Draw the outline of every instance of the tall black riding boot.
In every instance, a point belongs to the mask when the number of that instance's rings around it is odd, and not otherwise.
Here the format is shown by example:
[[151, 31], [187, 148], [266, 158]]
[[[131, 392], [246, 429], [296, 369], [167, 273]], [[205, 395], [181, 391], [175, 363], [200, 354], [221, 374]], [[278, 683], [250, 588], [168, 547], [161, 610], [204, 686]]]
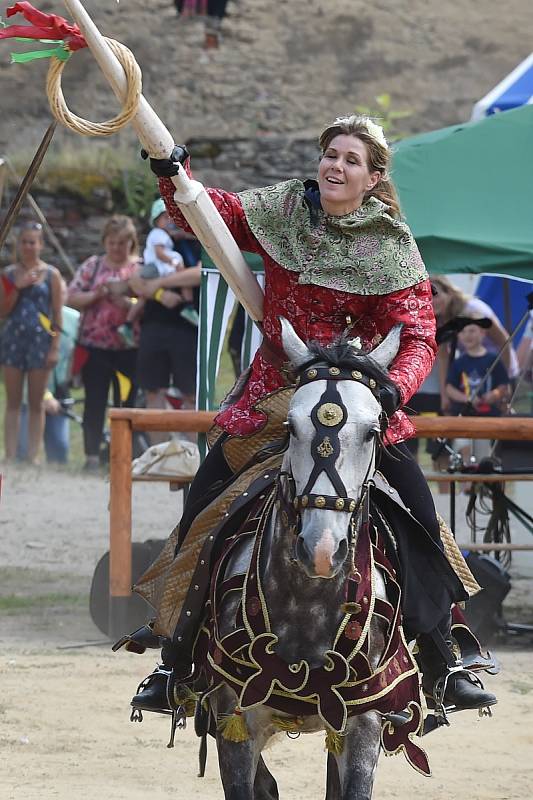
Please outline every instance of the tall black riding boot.
[[192, 658], [180, 649], [178, 650], [173, 642], [169, 638], [161, 650], [162, 663], [156, 666], [155, 670], [140, 683], [136, 693], [131, 701], [131, 705], [134, 709], [164, 713], [172, 710], [175, 706], [175, 687], [189, 684], [192, 676]]
[[430, 634], [423, 634], [418, 637], [418, 662], [423, 674], [422, 684], [425, 696], [437, 706], [443, 704], [446, 708], [453, 707], [458, 710], [467, 709], [478, 709], [494, 705], [497, 701], [495, 695], [485, 690], [479, 678], [471, 672], [463, 668], [461, 660], [454, 653], [450, 632], [451, 624], [451, 614]]

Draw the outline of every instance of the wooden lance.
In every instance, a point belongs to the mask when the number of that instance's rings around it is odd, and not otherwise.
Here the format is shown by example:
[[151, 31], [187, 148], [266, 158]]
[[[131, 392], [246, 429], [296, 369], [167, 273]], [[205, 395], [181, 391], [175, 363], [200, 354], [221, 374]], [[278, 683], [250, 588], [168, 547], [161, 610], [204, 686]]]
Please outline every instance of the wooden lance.
[[[189, 178], [184, 169], [180, 169], [178, 175], [171, 177], [176, 189], [174, 199], [190, 226], [240, 302], [253, 320], [259, 324], [263, 318], [263, 292], [254, 275], [246, 263], [234, 239], [202, 184]], [[126, 77], [123, 68], [92, 20], [80, 0], [64, 0], [64, 4], [84, 35], [88, 46], [118, 99], [122, 102], [127, 92]], [[141, 95], [138, 109], [132, 122], [141, 143], [151, 158], [161, 159], [169, 157], [175, 144], [173, 138], [145, 98]]]

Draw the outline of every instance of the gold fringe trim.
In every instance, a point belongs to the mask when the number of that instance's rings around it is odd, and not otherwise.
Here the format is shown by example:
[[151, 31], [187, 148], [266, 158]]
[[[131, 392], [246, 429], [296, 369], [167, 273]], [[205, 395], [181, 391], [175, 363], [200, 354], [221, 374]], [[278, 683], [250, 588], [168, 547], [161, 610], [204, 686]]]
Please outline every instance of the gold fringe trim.
[[447, 558], [457, 575], [463, 583], [465, 589], [470, 596], [477, 594], [481, 589], [470, 570], [457, 544], [449, 527], [442, 517], [437, 512], [441, 538]]
[[198, 695], [189, 687], [185, 685], [179, 685], [174, 687], [173, 694], [173, 699], [175, 704], [183, 707], [185, 711], [186, 717], [194, 717], [196, 706], [198, 699]]
[[304, 724], [304, 720], [300, 717], [288, 718], [287, 717], [271, 716], [271, 722], [281, 731], [292, 733], [299, 733]]
[[248, 740], [250, 737], [245, 720], [240, 710], [236, 708], [233, 714], [219, 717], [217, 721], [217, 729], [222, 733], [222, 737], [228, 741], [239, 743]]
[[340, 734], [334, 731], [330, 728], [327, 728], [326, 731], [325, 742], [325, 746], [328, 752], [338, 756], [338, 755], [342, 754], [344, 747], [344, 737]]

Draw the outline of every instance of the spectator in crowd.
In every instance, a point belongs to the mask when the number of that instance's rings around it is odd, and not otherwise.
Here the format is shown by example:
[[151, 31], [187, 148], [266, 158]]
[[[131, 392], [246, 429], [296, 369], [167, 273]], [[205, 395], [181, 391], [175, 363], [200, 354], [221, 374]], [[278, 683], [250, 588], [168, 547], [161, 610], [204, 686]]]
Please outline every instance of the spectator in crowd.
[[518, 359], [521, 372], [529, 373], [531, 371], [533, 348], [533, 312], [530, 312], [517, 352]]
[[[517, 352], [521, 373], [526, 381], [530, 384], [533, 383], [533, 312], [531, 312], [522, 336]], [[533, 397], [530, 391], [530, 410], [533, 411]]]
[[[491, 352], [498, 352], [507, 339], [508, 333], [490, 306], [480, 299], [466, 294], [444, 275], [430, 276], [433, 290], [433, 305], [437, 323], [437, 344], [439, 345], [435, 362], [431, 371], [409, 404], [409, 411], [414, 413], [445, 414], [450, 412], [450, 399], [445, 389], [449, 365], [455, 357], [457, 346], [460, 351], [462, 346], [453, 330], [454, 322], [460, 318], [474, 315], [485, 320], [484, 346]], [[502, 353], [503, 363], [512, 379], [518, 375], [519, 368], [516, 353], [510, 344]], [[447, 462], [447, 456], [439, 442], [429, 440], [427, 448], [436, 464], [444, 457]], [[407, 444], [415, 457], [418, 450], [418, 440], [414, 439]], [[438, 491], [443, 492], [448, 488], [441, 484]]]
[[[174, 249], [174, 242], [167, 230], [169, 219], [163, 200], [159, 197], [152, 205], [150, 217], [152, 228], [147, 238], [143, 256], [143, 263], [140, 268], [139, 273], [143, 279], [149, 279], [166, 276], [185, 268], [184, 261], [180, 253]], [[191, 324], [198, 325], [198, 314], [193, 304], [194, 297], [192, 288], [183, 288], [180, 293], [182, 303], [179, 309], [180, 315]], [[141, 297], [130, 311], [126, 325], [130, 325], [143, 314], [145, 301]], [[129, 332], [121, 329], [122, 334], [128, 336]]]
[[[65, 411], [65, 407], [70, 397], [70, 368], [72, 355], [76, 339], [80, 314], [77, 310], [63, 305], [62, 312], [62, 332], [59, 338], [58, 360], [50, 375], [47, 389], [44, 396], [45, 423], [44, 430], [44, 445], [47, 463], [67, 464], [69, 453], [70, 420]], [[27, 407], [25, 403], [22, 410], [17, 451], [17, 458], [26, 460], [28, 447], [28, 432]], [[63, 304], [66, 302], [67, 294], [66, 282], [61, 277], [61, 295]]]
[[197, 15], [206, 15], [206, 31], [204, 43], [204, 49], [216, 49], [219, 45], [219, 36], [221, 23], [226, 14], [226, 9], [228, 0], [175, 0], [175, 4], [178, 16], [185, 18]]
[[[486, 330], [483, 343], [488, 352], [497, 353], [507, 341], [509, 334], [491, 307], [480, 299], [466, 294], [446, 277], [442, 275], [429, 277], [436, 292], [433, 298], [433, 303], [438, 329], [458, 317], [466, 317], [487, 318], [492, 324]], [[454, 356], [453, 343], [440, 346], [437, 358], [442, 411], [447, 411], [450, 406], [450, 400], [445, 391], [445, 385], [450, 358]], [[514, 349], [510, 343], [503, 351], [502, 360], [510, 379], [516, 378], [519, 371], [518, 360]], [[462, 349], [461, 341], [458, 339], [458, 349]]]
[[175, 249], [182, 257], [186, 267], [196, 266], [201, 260], [201, 255], [202, 247], [199, 241], [194, 234], [190, 233], [179, 227], [169, 218], [169, 223], [167, 230], [173, 240]]
[[[79, 267], [69, 287], [68, 304], [81, 312], [78, 340], [82, 350], [80, 362], [82, 380], [85, 391], [85, 402], [83, 419], [84, 447], [86, 459], [85, 469], [91, 471], [99, 469], [99, 456], [110, 385], [114, 385], [114, 405], [134, 406], [136, 391], [137, 330], [133, 342], [126, 340], [118, 330], [125, 323], [133, 302], [130, 293], [128, 282], [138, 266], [138, 246], [137, 233], [132, 220], [128, 216], [114, 215], [104, 226], [102, 237], [105, 252], [100, 255], [92, 255]], [[120, 375], [130, 382], [127, 396], [121, 403]]]
[[[179, 390], [183, 398], [182, 408], [195, 408], [197, 323], [182, 311], [191, 306], [183, 297], [183, 291], [199, 286], [201, 278], [201, 267], [198, 263], [188, 268], [148, 277], [141, 268], [130, 281], [131, 290], [145, 303], [142, 317], [137, 372], [139, 386], [144, 390], [147, 408], [166, 408], [166, 392], [171, 386]], [[160, 441], [165, 437], [151, 435], [152, 442]], [[174, 251], [174, 258], [179, 255]], [[197, 321], [197, 312], [194, 308], [195, 315]]]
[[[496, 356], [489, 353], [484, 345], [484, 330], [475, 323], [475, 317], [472, 317], [472, 324], [467, 324], [457, 336], [462, 352], [449, 366], [447, 377], [446, 392], [451, 404], [450, 410], [452, 414], [466, 414], [480, 416], [500, 416], [509, 398], [509, 380], [507, 372], [501, 361], [496, 362]], [[457, 440], [456, 447], [461, 451], [464, 463], [468, 462], [472, 454], [470, 440]], [[478, 447], [475, 455], [479, 461], [481, 453]]]
[[32, 464], [37, 463], [43, 435], [44, 421], [44, 396], [50, 371], [57, 364], [59, 347], [59, 333], [62, 329], [61, 277], [59, 271], [42, 260], [41, 255], [44, 245], [42, 226], [38, 223], [29, 223], [22, 228], [16, 242], [16, 260], [4, 270], [0, 298], [0, 314], [6, 318], [1, 337], [0, 360], [3, 368], [6, 393], [5, 428], [5, 460], [13, 460], [16, 456], [24, 382], [27, 378], [28, 404], [28, 436], [27, 459]]

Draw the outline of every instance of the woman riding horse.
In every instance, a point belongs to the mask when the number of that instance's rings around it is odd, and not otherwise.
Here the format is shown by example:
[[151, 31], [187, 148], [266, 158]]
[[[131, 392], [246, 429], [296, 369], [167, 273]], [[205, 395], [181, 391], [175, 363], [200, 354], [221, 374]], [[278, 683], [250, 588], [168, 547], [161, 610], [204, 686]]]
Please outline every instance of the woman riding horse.
[[[429, 487], [404, 442], [416, 433], [408, 417], [400, 409], [412, 397], [432, 367], [435, 356], [435, 326], [431, 288], [421, 256], [408, 226], [401, 220], [397, 196], [389, 175], [390, 152], [381, 127], [365, 117], [337, 118], [319, 137], [321, 152], [317, 180], [293, 180], [236, 194], [217, 189], [207, 191], [242, 250], [260, 253], [265, 264], [264, 339], [236, 400], [218, 414], [216, 422], [222, 432], [199, 470], [191, 486], [179, 528], [176, 553], [182, 545], [196, 517], [232, 479], [234, 472], [225, 449], [233, 437], [251, 437], [265, 426], [265, 416], [254, 407], [261, 398], [287, 384], [279, 318], [287, 318], [301, 339], [328, 346], [345, 332], [358, 337], [368, 351], [400, 322], [402, 327], [399, 351], [388, 372], [393, 385], [381, 390], [380, 399], [387, 421], [384, 441], [392, 455], [381, 459], [380, 471], [425, 530], [442, 557], [442, 585], [423, 588], [424, 574], [411, 583], [409, 573], [404, 577], [405, 601], [411, 606], [405, 615], [408, 638], [417, 635], [425, 690], [430, 693], [437, 678], [447, 675], [445, 704], [461, 708], [479, 708], [496, 703], [496, 697], [471, 680], [468, 673], [459, 669], [450, 648], [451, 604], [468, 596], [443, 554], [439, 525]], [[191, 670], [192, 650], [202, 615], [201, 602], [195, 611], [184, 610], [171, 636], [163, 637], [162, 665], [146, 680], [132, 701], [132, 707], [145, 710], [168, 710], [167, 681], [186, 682]], [[171, 176], [190, 167], [186, 148], [177, 146], [168, 160], [150, 160], [169, 213], [177, 225], [187, 229], [187, 224], [174, 202]], [[167, 288], [187, 285], [186, 271], [166, 277]], [[411, 542], [408, 573], [416, 570], [417, 542]], [[146, 640], [146, 631], [140, 630], [139, 646]]]

